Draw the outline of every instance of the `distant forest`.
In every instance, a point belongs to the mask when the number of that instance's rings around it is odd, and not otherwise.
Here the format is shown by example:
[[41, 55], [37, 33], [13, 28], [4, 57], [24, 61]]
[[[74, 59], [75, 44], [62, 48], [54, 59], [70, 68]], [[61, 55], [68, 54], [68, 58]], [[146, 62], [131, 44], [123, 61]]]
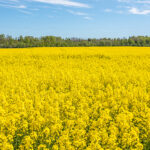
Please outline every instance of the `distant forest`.
[[0, 34], [0, 48], [17, 48], [36, 47], [80, 47], [99, 46], [133, 46], [146, 47], [150, 47], [150, 37], [146, 36], [134, 36], [127, 38], [102, 38], [98, 39], [94, 38], [85, 39], [75, 38], [66, 38], [64, 39], [60, 37], [50, 36], [45, 36], [38, 38], [30, 36], [24, 36], [26, 37], [21, 36], [14, 38], [11, 36], [5, 36], [4, 34]]

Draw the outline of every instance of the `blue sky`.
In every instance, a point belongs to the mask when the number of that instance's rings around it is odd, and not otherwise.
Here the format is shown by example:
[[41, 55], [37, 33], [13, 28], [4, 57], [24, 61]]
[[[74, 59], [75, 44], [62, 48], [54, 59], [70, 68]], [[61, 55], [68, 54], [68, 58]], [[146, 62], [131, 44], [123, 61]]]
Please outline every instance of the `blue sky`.
[[150, 0], [0, 0], [0, 34], [3, 33], [7, 35], [11, 35], [14, 37], [21, 35], [25, 36], [26, 35], [36, 36], [38, 37], [48, 35], [52, 35], [64, 37], [94, 38], [111, 37], [126, 37], [134, 35], [146, 35], [150, 36]]

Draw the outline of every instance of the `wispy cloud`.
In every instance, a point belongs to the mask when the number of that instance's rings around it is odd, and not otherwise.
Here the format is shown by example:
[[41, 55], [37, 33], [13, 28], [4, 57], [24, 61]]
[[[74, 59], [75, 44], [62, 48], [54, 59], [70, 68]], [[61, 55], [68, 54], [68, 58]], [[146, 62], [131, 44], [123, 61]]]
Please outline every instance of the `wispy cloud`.
[[15, 8], [16, 5], [16, 8], [20, 6], [22, 8], [21, 6], [23, 6], [23, 3], [29, 4], [27, 3], [30, 2], [43, 3], [48, 4], [59, 5], [71, 7], [87, 8], [89, 8], [91, 7], [87, 4], [79, 2], [75, 2], [74, 0], [23, 0], [25, 1], [19, 0], [0, 0], [1, 7], [2, 6], [6, 7], [5, 6], [7, 3], [7, 5], [9, 4], [8, 8], [10, 6], [11, 6]]
[[[81, 2], [77, 2], [74, 0], [0, 0], [0, 7], [11, 8], [15, 9], [20, 12], [26, 14], [31, 14], [35, 13], [33, 11], [42, 9], [42, 8], [41, 4], [39, 8], [39, 4], [41, 3], [42, 5], [42, 3], [46, 5], [48, 9], [50, 5], [50, 4], [55, 5], [65, 6], [68, 7], [85, 8], [92, 8], [89, 5]], [[86, 19], [90, 20], [90, 17], [85, 13], [73, 11], [69, 10], [71, 11], [67, 11], [70, 13], [74, 15], [83, 16], [84, 19]], [[31, 2], [33, 2], [33, 4], [31, 7]], [[55, 8], [54, 6], [53, 10]], [[37, 5], [38, 7], [36, 7]]]
[[0, 0], [0, 6], [3, 7], [10, 8], [23, 9], [27, 8], [27, 6], [19, 2], [19, 0], [7, 0], [3, 1], [5, 0]]
[[130, 0], [118, 0], [118, 2], [123, 2], [128, 3], [132, 1]]
[[137, 1], [137, 3], [146, 4], [150, 4], [150, 0], [148, 1]]
[[150, 10], [140, 10], [137, 8], [133, 8], [135, 7], [131, 8], [130, 7], [129, 12], [132, 14], [141, 15], [145, 15], [150, 14]]
[[113, 9], [105, 9], [104, 12], [108, 12], [108, 13], [113, 11], [111, 10]]
[[0, 6], [10, 8], [14, 8], [23, 9], [28, 8], [24, 5], [16, 5], [4, 4], [0, 4]]
[[90, 17], [89, 16], [87, 13], [75, 11], [69, 10], [66, 11], [74, 15], [81, 16], [84, 18], [82, 19], [91, 20], [93, 19]]
[[140, 15], [146, 15], [150, 14], [150, 0], [118, 0], [118, 2], [123, 4], [126, 3], [124, 6], [121, 7], [123, 8], [127, 11], [128, 11], [129, 14]]
[[25, 10], [20, 9], [22, 10], [20, 10], [19, 8], [19, 12], [23, 13], [24, 14], [31, 15], [32, 13], [32, 12]]
[[84, 19], [88, 20], [92, 20], [92, 18], [87, 16], [85, 16]]
[[69, 0], [32, 0], [32, 1], [44, 3], [50, 4], [61, 5], [65, 6], [78, 7], [86, 8], [90, 8], [91, 7], [87, 4], [82, 3], [78, 2], [76, 2]]
[[130, 3], [134, 4], [132, 3], [139, 4], [137, 3], [146, 4], [150, 4], [150, 0], [118, 0], [118, 2], [127, 3], [129, 3], [132, 4]]
[[4, 3], [7, 4], [5, 3], [10, 4], [15, 4], [19, 2], [19, 0], [7, 0], [3, 1], [5, 0], [0, 0], [0, 3]]
[[85, 16], [87, 16], [87, 14], [82, 12], [72, 11], [73, 10], [68, 10], [66, 11], [74, 15]]

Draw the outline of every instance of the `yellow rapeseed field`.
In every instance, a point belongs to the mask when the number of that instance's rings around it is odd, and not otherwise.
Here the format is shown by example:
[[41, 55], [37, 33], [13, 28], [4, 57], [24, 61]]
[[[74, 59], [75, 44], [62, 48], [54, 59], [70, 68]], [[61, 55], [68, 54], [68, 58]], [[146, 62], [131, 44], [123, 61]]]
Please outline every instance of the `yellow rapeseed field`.
[[97, 47], [81, 48], [40, 48], [18, 49], [0, 49], [0, 150], [88, 150], [150, 150], [150, 48], [124, 47]]

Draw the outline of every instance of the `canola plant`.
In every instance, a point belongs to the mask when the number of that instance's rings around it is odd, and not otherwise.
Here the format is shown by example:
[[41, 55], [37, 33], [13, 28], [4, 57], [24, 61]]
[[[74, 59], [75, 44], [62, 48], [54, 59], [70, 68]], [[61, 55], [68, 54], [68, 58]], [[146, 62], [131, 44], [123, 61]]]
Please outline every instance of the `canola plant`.
[[77, 47], [75, 48], [44, 48], [10, 49], [0, 49], [0, 150], [88, 150], [150, 150], [150, 48], [124, 47], [97, 47], [81, 48]]

